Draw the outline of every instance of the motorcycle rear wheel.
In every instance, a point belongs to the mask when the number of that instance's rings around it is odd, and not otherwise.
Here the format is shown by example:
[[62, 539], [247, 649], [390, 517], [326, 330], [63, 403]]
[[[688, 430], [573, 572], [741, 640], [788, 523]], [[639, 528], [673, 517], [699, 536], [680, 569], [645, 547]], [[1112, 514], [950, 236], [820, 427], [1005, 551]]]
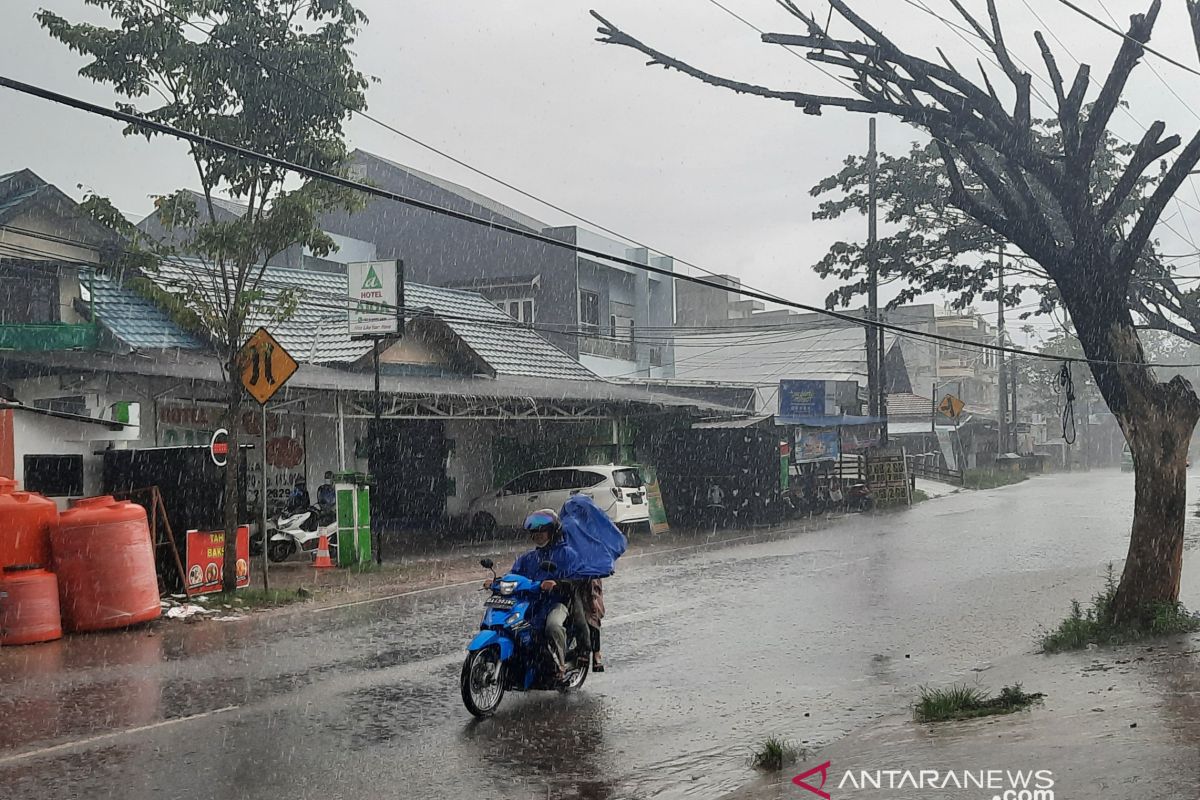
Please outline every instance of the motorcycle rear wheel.
[[488, 717], [495, 713], [504, 695], [505, 689], [504, 678], [505, 664], [500, 660], [499, 647], [492, 646], [470, 653], [464, 661], [460, 679], [461, 694], [466, 709], [475, 717]]

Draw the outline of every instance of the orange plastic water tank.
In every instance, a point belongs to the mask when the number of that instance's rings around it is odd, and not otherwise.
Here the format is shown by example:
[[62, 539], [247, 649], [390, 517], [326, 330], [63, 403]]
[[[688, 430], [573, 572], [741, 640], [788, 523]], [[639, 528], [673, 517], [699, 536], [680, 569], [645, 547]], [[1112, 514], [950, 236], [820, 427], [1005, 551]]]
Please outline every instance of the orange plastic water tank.
[[122, 627], [156, 619], [161, 614], [153, 549], [145, 510], [139, 505], [126, 501], [117, 501], [111, 496], [84, 498], [61, 514], [58, 527], [51, 536], [53, 566], [58, 579], [63, 620], [67, 629], [73, 631], [91, 631]]
[[17, 490], [17, 482], [8, 478], [0, 478], [0, 569], [14, 565], [34, 564], [45, 565], [50, 563], [50, 534], [58, 520], [58, 510], [54, 502], [38, 494]]
[[55, 575], [36, 565], [7, 566], [0, 575], [0, 646], [21, 645], [55, 640], [62, 637], [58, 585]]

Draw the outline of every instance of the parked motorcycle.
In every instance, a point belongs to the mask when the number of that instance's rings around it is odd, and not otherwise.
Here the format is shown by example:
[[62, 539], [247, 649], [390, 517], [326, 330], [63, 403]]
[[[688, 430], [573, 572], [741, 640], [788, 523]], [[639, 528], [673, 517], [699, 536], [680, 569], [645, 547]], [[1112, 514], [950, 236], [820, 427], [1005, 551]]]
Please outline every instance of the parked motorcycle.
[[[490, 716], [496, 711], [506, 691], [553, 690], [568, 691], [580, 688], [588, 675], [591, 659], [590, 650], [577, 642], [576, 633], [568, 622], [567, 661], [564, 681], [560, 684], [556, 679], [556, 667], [543, 630], [535, 630], [530, 620], [537, 616], [538, 604], [546, 600], [537, 583], [517, 574], [496, 575], [492, 559], [481, 559], [480, 566], [492, 571], [491, 594], [487, 600], [479, 632], [468, 645], [468, 654], [463, 664], [460, 681], [462, 699], [467, 710], [476, 717]], [[544, 561], [542, 568], [553, 573], [554, 564]]]
[[846, 494], [846, 502], [848, 510], [861, 511], [863, 512], [872, 510], [875, 504], [875, 500], [868, 484], [864, 483], [855, 483], [850, 486]]
[[274, 562], [285, 561], [297, 552], [311, 552], [316, 550], [322, 536], [326, 537], [331, 550], [336, 547], [337, 525], [336, 511], [332, 507], [322, 506], [312, 506], [305, 510], [297, 512], [286, 512], [268, 522], [267, 529], [268, 538], [267, 553], [269, 559]]

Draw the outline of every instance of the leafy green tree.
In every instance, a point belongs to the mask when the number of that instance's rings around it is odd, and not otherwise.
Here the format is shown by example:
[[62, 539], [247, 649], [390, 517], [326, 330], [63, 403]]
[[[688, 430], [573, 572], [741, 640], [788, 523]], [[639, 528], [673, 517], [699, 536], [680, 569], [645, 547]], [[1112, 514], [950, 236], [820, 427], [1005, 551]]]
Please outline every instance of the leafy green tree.
[[[903, 48], [842, 0], [828, 0], [840, 18], [835, 28], [861, 38], [829, 36], [826, 21], [801, 10], [792, 0], [777, 1], [804, 28], [801, 34], [765, 33], [764, 43], [806, 48], [808, 59], [830, 65], [848, 76], [846, 92], [831, 95], [780, 89], [740, 81], [707, 71], [646, 44], [597, 14], [599, 41], [638, 51], [651, 65], [672, 69], [714, 86], [788, 103], [814, 116], [831, 107], [857, 113], [889, 115], [929, 134], [932, 143], [914, 152], [913, 168], [926, 170], [918, 198], [892, 218], [904, 225], [891, 262], [892, 274], [908, 272], [919, 285], [969, 293], [986, 291], [986, 264], [980, 277], [978, 258], [1003, 241], [1041, 278], [1036, 287], [1068, 314], [1097, 386], [1121, 426], [1135, 461], [1135, 506], [1129, 550], [1113, 606], [1117, 622], [1148, 625], [1156, 605], [1177, 602], [1182, 572], [1188, 443], [1200, 415], [1200, 399], [1182, 376], [1162, 381], [1148, 362], [1138, 331], [1146, 323], [1200, 342], [1200, 293], [1183, 289], [1166, 269], [1156, 274], [1151, 237], [1166, 207], [1200, 160], [1200, 132], [1185, 143], [1159, 120], [1123, 156], [1117, 171], [1104, 167], [1114, 151], [1108, 129], [1156, 24], [1162, 0], [1149, 0], [1147, 13], [1133, 15], [1108, 74], [1093, 82], [1090, 67], [1082, 64], [1068, 83], [1041, 31], [1033, 34], [1042, 56], [1044, 78], [1052, 89], [1053, 123], [1040, 123], [1032, 117], [1032, 72], [1018, 65], [1009, 51], [995, 0], [987, 0], [988, 20], [976, 19], [959, 0], [949, 0], [963, 22], [988, 50], [996, 69], [973, 65], [969, 78], [940, 51], [922, 57]], [[967, 216], [975, 224], [964, 227], [921, 218], [933, 208]], [[1188, 0], [1187, 11], [1200, 50], [1200, 1]], [[854, 252], [835, 253], [828, 267], [852, 267]], [[926, 258], [913, 258], [921, 239], [934, 250]], [[1005, 78], [1004, 93], [997, 92], [991, 73]]]
[[[324, 171], [339, 172], [347, 156], [342, 127], [353, 111], [364, 109], [367, 78], [354, 67], [350, 48], [366, 17], [346, 0], [84, 0], [110, 14], [114, 27], [70, 22], [52, 11], [41, 10], [36, 17], [51, 36], [90, 60], [79, 73], [127, 98], [117, 106], [197, 134]], [[183, 190], [156, 200], [157, 218], [169, 235], [149, 247], [155, 257], [138, 263], [147, 274], [142, 284], [192, 328], [208, 336], [221, 358], [226, 382], [226, 426], [231, 434], [224, 498], [224, 530], [236, 531], [241, 493], [237, 478], [242, 460], [237, 438], [243, 398], [237, 354], [253, 326], [287, 317], [294, 309], [295, 295], [264, 284], [264, 270], [271, 257], [296, 244], [326, 255], [335, 245], [317, 224], [322, 211], [356, 202], [346, 190], [319, 182], [291, 185], [283, 169], [192, 143], [188, 148], [202, 190], [200, 200]], [[225, 547], [223, 588], [231, 592], [236, 586], [236, 549]], [[233, 220], [218, 212], [217, 193], [233, 197], [247, 209]], [[124, 133], [152, 138], [157, 133], [133, 124]], [[106, 204], [94, 199], [96, 213], [104, 214]]]

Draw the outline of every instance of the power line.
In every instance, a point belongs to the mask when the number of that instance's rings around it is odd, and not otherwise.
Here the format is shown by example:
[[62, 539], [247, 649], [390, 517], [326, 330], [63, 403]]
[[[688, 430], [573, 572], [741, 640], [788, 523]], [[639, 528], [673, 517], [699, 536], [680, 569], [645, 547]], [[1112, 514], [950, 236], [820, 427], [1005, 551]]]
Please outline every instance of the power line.
[[[288, 78], [304, 89], [333, 102], [349, 112], [383, 128], [457, 165], [557, 212], [644, 249], [663, 255], [678, 263], [714, 277], [724, 277], [717, 273], [689, 261], [664, 253], [646, 244], [534, 194], [465, 161], [404, 131], [367, 111], [356, 109], [283, 67], [265, 62], [252, 52], [201, 27], [187, 18], [151, 0], [140, 1], [204, 34], [209, 40], [214, 40], [249, 58], [264, 69], [275, 72]], [[743, 284], [750, 288], [756, 288], [748, 284]]]
[[1178, 61], [1171, 57], [1144, 43], [1138, 41], [1129, 36], [1126, 32], [1110, 25], [1076, 4], [1070, 0], [1058, 0], [1058, 2], [1079, 14], [1108, 31], [1115, 34], [1125, 40], [1133, 42], [1141, 47], [1146, 51], [1171, 64], [1193, 75], [1200, 77], [1200, 71]]
[[[140, 128], [171, 136], [300, 175], [497, 231], [617, 264], [726, 292], [734, 291], [745, 297], [776, 303], [865, 327], [869, 326], [896, 333], [961, 345], [962, 340], [939, 334], [912, 330], [887, 323], [861, 319], [851, 315], [777, 297], [746, 288], [737, 289], [699, 277], [677, 274], [670, 270], [601, 252], [536, 232], [477, 217], [317, 169], [299, 164], [121, 110], [108, 108], [45, 88], [0, 75], [0, 87], [89, 113], [110, 118]], [[1071, 357], [1056, 357], [1003, 345], [979, 345], [985, 349], [1045, 359], [1117, 366], [1142, 363]]]

